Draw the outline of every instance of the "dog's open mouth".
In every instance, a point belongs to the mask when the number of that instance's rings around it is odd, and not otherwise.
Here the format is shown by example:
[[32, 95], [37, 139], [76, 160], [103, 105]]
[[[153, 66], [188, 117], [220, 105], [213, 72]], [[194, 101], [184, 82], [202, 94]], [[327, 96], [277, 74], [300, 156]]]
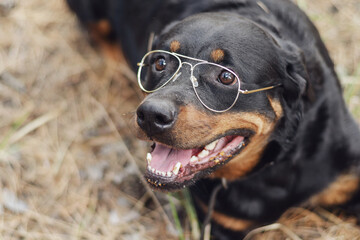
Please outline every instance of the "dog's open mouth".
[[146, 179], [153, 187], [165, 189], [174, 189], [183, 187], [191, 183], [194, 178], [200, 177], [213, 171], [220, 165], [224, 164], [240, 152], [241, 148], [245, 145], [245, 138], [242, 136], [225, 136], [210, 143], [203, 147], [191, 149], [175, 149], [164, 145], [160, 143], [154, 143], [152, 152], [147, 154], [147, 171], [145, 175]]

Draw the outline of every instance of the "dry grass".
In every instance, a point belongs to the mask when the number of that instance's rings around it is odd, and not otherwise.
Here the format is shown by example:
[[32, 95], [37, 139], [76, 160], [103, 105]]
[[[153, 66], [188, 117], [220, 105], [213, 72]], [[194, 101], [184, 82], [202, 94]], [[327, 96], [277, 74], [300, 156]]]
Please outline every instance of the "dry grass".
[[[139, 99], [123, 73], [126, 69], [125, 65], [104, 61], [99, 54], [84, 40], [84, 36], [79, 30], [76, 20], [67, 10], [62, 1], [25, 0], [15, 2], [15, 7], [9, 10], [3, 9], [0, 21], [0, 97], [1, 101], [0, 110], [0, 183], [1, 213], [0, 234], [4, 239], [18, 239], [24, 237], [28, 239], [110, 239], [154, 239], [166, 235], [166, 216], [152, 200], [154, 193], [145, 189], [138, 177], [143, 166], [142, 161], [135, 162], [144, 156], [144, 145], [134, 139], [128, 124]], [[160, 223], [157, 228], [152, 227], [154, 222]], [[17, 203], [13, 207], [9, 202]]]
[[[105, 59], [84, 40], [85, 33], [80, 32], [75, 18], [68, 11], [62, 1], [29, 0], [1, 0], [0, 5], [0, 231], [1, 239], [176, 239], [169, 213], [170, 207], [165, 197], [161, 194], [154, 195], [140, 179], [144, 164], [145, 145], [135, 139], [129, 126], [135, 108], [140, 100], [134, 81], [134, 76], [124, 64]], [[345, 87], [346, 98], [352, 111], [360, 118], [360, 61], [359, 1], [349, 0], [345, 4], [340, 0], [319, 0], [314, 3], [309, 0], [298, 1], [316, 22], [334, 58]], [[279, 221], [302, 238], [311, 239], [353, 239], [360, 234], [359, 230], [350, 223], [323, 217], [323, 213], [292, 209]], [[281, 231], [271, 231], [267, 239], [281, 239]], [[339, 7], [334, 14], [332, 3]]]

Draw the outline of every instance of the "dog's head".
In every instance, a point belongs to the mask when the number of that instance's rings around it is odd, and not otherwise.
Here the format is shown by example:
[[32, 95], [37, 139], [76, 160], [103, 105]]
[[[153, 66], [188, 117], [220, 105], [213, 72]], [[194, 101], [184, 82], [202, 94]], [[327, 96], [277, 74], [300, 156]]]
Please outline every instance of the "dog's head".
[[[145, 176], [148, 182], [155, 188], [169, 190], [181, 188], [205, 176], [232, 179], [244, 176], [253, 170], [258, 164], [280, 122], [284, 126], [283, 120], [285, 113], [299, 104], [306, 85], [304, 69], [300, 55], [292, 46], [283, 43], [254, 22], [229, 13], [204, 13], [190, 17], [167, 28], [155, 41], [153, 49], [162, 50], [148, 55], [140, 67], [146, 67], [145, 73], [139, 73], [141, 87], [147, 91], [146, 97], [137, 109], [136, 124], [137, 136], [142, 139], [154, 141], [152, 150], [147, 156], [148, 167]], [[250, 91], [258, 89], [262, 90], [249, 94], [246, 90]]]

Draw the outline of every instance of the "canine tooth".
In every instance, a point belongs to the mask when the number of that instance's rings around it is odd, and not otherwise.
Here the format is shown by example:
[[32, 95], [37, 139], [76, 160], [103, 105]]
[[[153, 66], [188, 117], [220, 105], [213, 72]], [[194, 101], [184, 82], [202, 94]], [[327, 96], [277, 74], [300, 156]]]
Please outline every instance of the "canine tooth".
[[169, 171], [165, 174], [167, 174], [167, 177], [171, 177], [172, 175], [173, 174]]
[[211, 143], [205, 146], [205, 149], [210, 151], [214, 149], [215, 148], [217, 143], [219, 140], [216, 140]]
[[177, 162], [177, 163], [174, 167], [172, 171], [175, 175], [177, 175], [182, 165], [180, 162]]
[[199, 160], [198, 157], [194, 156], [192, 156], [190, 160], [190, 163], [195, 163]]
[[147, 153], [146, 160], [147, 158], [147, 162], [149, 165], [152, 159], [152, 157], [151, 153]]
[[202, 158], [205, 157], [209, 155], [209, 151], [205, 150], [202, 150], [198, 155], [198, 157]]
[[149, 167], [147, 167], [150, 172], [152, 170], [150, 165], [147, 166]]

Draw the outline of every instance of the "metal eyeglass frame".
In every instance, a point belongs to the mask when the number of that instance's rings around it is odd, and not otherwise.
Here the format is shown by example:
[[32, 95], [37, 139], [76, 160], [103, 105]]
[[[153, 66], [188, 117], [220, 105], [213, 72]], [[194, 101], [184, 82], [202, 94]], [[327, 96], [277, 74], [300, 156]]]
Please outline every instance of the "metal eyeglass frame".
[[[230, 69], [221, 65], [204, 60], [186, 56], [181, 54], [171, 52], [163, 50], [152, 50], [145, 54], [141, 60], [137, 65], [139, 67], [137, 75], [138, 84], [141, 90], [147, 93], [152, 93], [160, 89], [170, 82], [170, 81], [174, 79], [174, 82], [182, 73], [178, 74], [184, 63], [190, 66], [191, 75], [190, 79], [195, 93], [197, 97], [203, 106], [209, 110], [214, 112], [219, 113], [225, 112], [231, 109], [235, 105], [240, 93], [241, 94], [249, 94], [253, 93], [272, 89], [276, 87], [281, 86], [281, 84], [278, 84], [262, 88], [251, 90], [242, 90], [240, 87], [240, 79], [236, 73]], [[238, 89], [236, 97], [231, 105], [227, 108], [223, 110], [219, 110], [213, 109], [209, 107], [202, 101], [197, 92], [195, 88], [198, 86], [197, 80], [193, 73], [195, 67], [202, 64], [207, 64], [219, 67], [233, 74], [236, 78], [238, 82]], [[156, 89], [152, 90], [146, 90], [141, 83], [141, 71], [143, 66], [147, 66], [148, 65], [143, 63], [146, 57], [154, 53], [165, 53], [175, 57], [179, 62], [179, 66], [172, 76], [164, 83]], [[194, 65], [188, 62], [181, 61], [180, 57], [183, 58], [199, 62]]]

